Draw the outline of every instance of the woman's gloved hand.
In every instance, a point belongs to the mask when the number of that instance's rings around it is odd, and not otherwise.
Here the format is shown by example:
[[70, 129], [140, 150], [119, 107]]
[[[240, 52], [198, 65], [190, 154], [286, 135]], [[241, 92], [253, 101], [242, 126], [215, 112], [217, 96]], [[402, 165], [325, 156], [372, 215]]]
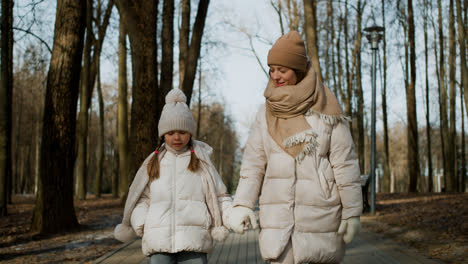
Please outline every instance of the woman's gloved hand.
[[339, 225], [338, 233], [339, 235], [343, 235], [343, 241], [347, 244], [351, 242], [355, 236], [355, 235], [359, 233], [361, 225], [360, 222], [360, 217], [352, 217], [350, 218], [345, 220], [341, 220], [340, 227]]
[[231, 209], [229, 213], [228, 222], [229, 228], [231, 228], [234, 232], [243, 234], [245, 229], [246, 230], [250, 228], [248, 227], [252, 227], [254, 229], [258, 228], [257, 220], [255, 214], [250, 208], [242, 206], [236, 206]]

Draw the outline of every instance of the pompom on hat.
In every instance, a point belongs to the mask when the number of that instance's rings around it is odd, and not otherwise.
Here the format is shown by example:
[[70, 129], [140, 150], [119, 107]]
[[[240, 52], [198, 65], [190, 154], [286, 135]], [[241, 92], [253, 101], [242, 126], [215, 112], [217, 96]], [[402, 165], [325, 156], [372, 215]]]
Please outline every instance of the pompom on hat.
[[305, 72], [307, 71], [307, 66], [308, 60], [307, 56], [304, 42], [300, 35], [297, 31], [290, 31], [290, 32], [280, 37], [275, 43], [269, 51], [267, 61], [269, 65], [279, 65]]
[[189, 132], [191, 135], [195, 135], [195, 122], [191, 111], [186, 103], [186, 97], [183, 92], [179, 89], [172, 89], [166, 96], [165, 101], [165, 105], [162, 111], [158, 125], [158, 134], [161, 138], [165, 133], [176, 130], [185, 131]]

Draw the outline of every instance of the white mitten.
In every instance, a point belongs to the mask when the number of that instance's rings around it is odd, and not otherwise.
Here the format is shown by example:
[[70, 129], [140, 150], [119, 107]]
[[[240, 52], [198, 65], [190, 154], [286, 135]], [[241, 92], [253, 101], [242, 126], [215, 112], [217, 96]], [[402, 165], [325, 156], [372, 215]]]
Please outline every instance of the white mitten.
[[234, 207], [230, 210], [228, 220], [229, 224], [228, 224], [231, 229], [237, 233], [241, 233], [241, 234], [251, 226], [254, 230], [258, 227], [257, 220], [255, 214], [250, 208], [242, 206], [237, 206], [235, 207]]
[[361, 224], [360, 223], [360, 218], [358, 217], [352, 217], [350, 218], [345, 220], [341, 220], [340, 227], [339, 225], [338, 233], [339, 235], [343, 235], [343, 240], [346, 244], [350, 243], [353, 239], [355, 235], [359, 233]]

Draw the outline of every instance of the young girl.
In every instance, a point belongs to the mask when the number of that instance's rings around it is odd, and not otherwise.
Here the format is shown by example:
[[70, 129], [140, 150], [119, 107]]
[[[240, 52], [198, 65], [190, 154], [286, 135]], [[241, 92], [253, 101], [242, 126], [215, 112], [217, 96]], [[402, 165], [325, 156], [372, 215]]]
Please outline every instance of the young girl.
[[114, 232], [115, 238], [123, 242], [129, 241], [136, 235], [142, 237], [142, 249], [144, 254], [150, 257], [150, 263], [207, 263], [206, 253], [213, 247], [212, 239], [223, 241], [229, 232], [223, 225], [223, 212], [230, 207], [231, 199], [221, 178], [212, 164], [209, 157], [212, 151], [211, 147], [202, 142], [194, 140], [192, 136], [195, 131], [195, 123], [192, 115], [186, 103], [186, 96], [178, 89], [173, 89], [166, 97], [166, 104], [163, 109], [158, 126], [160, 145], [143, 163], [130, 187], [125, 206], [123, 221], [116, 227]]

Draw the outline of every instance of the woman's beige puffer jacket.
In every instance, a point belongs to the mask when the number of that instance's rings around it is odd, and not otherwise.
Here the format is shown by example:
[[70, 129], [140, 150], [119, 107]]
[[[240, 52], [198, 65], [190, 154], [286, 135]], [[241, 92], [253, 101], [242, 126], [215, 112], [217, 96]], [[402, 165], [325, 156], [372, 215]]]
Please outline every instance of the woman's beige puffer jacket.
[[[190, 159], [190, 150], [178, 155], [168, 150], [160, 162], [160, 178], [148, 183], [131, 215], [131, 224], [136, 233], [140, 235], [143, 229], [142, 248], [143, 253], [148, 256], [152, 254], [161, 252], [172, 253], [183, 251], [203, 252], [208, 253], [212, 248], [213, 244], [210, 229], [212, 222], [209, 210], [205, 201], [206, 194], [205, 179], [200, 173], [204, 173], [202, 169], [194, 173], [187, 169]], [[231, 198], [226, 195], [226, 188], [220, 176], [216, 172], [215, 182], [220, 208], [225, 218], [224, 211], [231, 207]]]
[[362, 209], [362, 202], [359, 165], [352, 138], [346, 122], [340, 121], [333, 125], [325, 123], [318, 114], [306, 114], [306, 119], [316, 135], [316, 146], [315, 153], [306, 157], [299, 163], [278, 146], [268, 133], [265, 115], [265, 106], [263, 105], [257, 114], [256, 120], [251, 129], [244, 153], [240, 175], [240, 180], [232, 206], [241, 205], [253, 209], [258, 198], [260, 210], [259, 217], [261, 231], [259, 238], [260, 251], [264, 259], [278, 259], [291, 238], [295, 263], [311, 262], [316, 263], [339, 263], [344, 255], [344, 243], [341, 236], [336, 234], [341, 220], [361, 215]]

